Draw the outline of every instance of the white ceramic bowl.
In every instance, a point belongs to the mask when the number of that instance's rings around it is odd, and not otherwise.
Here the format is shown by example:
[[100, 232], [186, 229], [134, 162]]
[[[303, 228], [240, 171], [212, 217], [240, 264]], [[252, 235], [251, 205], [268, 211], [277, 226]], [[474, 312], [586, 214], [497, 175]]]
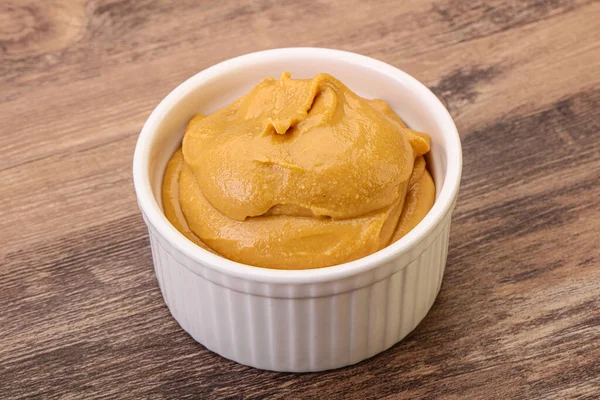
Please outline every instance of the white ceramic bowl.
[[[412, 331], [428, 312], [440, 289], [446, 260], [450, 222], [458, 191], [462, 164], [460, 140], [453, 119], [435, 95], [415, 79], [396, 68], [368, 57], [336, 50], [309, 48], [286, 48], [253, 53], [222, 62], [195, 75], [180, 85], [161, 101], [145, 123], [135, 149], [133, 173], [138, 202], [148, 228], [156, 275], [167, 306], [182, 328], [210, 350], [240, 363], [268, 370], [301, 372], [331, 369], [353, 364], [370, 357], [394, 345]], [[193, 115], [212, 113], [244, 94], [267, 76], [278, 78], [283, 71], [290, 71], [293, 78], [309, 78], [320, 72], [330, 73], [362, 97], [384, 99], [410, 127], [430, 134], [432, 141], [429, 163], [436, 185], [436, 201], [427, 216], [405, 237], [376, 253], [349, 263], [319, 269], [297, 270], [274, 270], [240, 264], [206, 251], [189, 241], [168, 222], [161, 209], [160, 190], [163, 172], [169, 157], [180, 144], [186, 124]]]

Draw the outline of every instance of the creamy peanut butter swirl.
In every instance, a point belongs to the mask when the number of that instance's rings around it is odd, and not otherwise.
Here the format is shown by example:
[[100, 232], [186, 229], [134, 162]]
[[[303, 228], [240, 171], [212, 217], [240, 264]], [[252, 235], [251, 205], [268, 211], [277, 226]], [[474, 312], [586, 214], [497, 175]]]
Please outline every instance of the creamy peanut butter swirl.
[[188, 124], [181, 149], [174, 154], [167, 167], [163, 181], [162, 196], [165, 214], [175, 227], [196, 243], [232, 260], [263, 267], [287, 269], [316, 268], [347, 262], [375, 252], [403, 236], [421, 220], [433, 205], [435, 188], [423, 157], [431, 148], [428, 135], [408, 129], [383, 100], [364, 100], [330, 75], [320, 74], [312, 79], [294, 80], [285, 72], [278, 81], [268, 77], [246, 95], [214, 114], [194, 117]]

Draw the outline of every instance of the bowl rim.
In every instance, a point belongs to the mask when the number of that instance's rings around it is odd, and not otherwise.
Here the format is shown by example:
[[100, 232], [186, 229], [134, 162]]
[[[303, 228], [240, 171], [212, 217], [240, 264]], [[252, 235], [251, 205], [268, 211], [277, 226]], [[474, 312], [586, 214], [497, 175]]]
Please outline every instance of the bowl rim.
[[[440, 100], [425, 86], [416, 79], [398, 68], [370, 57], [346, 51], [323, 48], [301, 47], [293, 47], [267, 50], [250, 53], [223, 61], [201, 71], [184, 81], [162, 99], [147, 119], [138, 138], [135, 149], [133, 163], [133, 180], [139, 206], [147, 221], [162, 237], [183, 254], [201, 265], [226, 275], [255, 282], [275, 284], [300, 284], [335, 281], [370, 271], [411, 250], [429, 235], [452, 209], [458, 193], [462, 170], [462, 152], [459, 134], [452, 118]], [[284, 59], [292, 56], [299, 57], [340, 60], [367, 68], [401, 81], [412, 91], [428, 103], [431, 112], [436, 114], [442, 123], [442, 129], [447, 137], [446, 162], [446, 173], [442, 189], [432, 208], [421, 222], [401, 239], [374, 253], [359, 259], [341, 264], [314, 269], [292, 270], [262, 268], [233, 261], [199, 247], [174, 228], [164, 215], [152, 192], [149, 171], [152, 138], [161, 122], [178, 102], [198, 86], [223, 74], [256, 64]]]

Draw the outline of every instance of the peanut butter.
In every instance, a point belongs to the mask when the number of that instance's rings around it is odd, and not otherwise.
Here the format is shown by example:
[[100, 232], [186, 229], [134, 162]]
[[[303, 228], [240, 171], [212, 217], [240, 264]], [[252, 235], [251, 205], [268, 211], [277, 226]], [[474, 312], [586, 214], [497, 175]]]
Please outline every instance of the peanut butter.
[[375, 252], [399, 239], [418, 224], [431, 208], [435, 197], [435, 187], [423, 156], [430, 150], [430, 138], [425, 134], [409, 129], [384, 101], [361, 98], [332, 76], [321, 73], [311, 79], [297, 80], [284, 73], [279, 80], [268, 78], [230, 105], [208, 116], [196, 115], [188, 124], [181, 149], [173, 155], [166, 168], [162, 189], [162, 198], [165, 215], [178, 230], [195, 243], [232, 260], [261, 267], [285, 269], [319, 268], [351, 261]]

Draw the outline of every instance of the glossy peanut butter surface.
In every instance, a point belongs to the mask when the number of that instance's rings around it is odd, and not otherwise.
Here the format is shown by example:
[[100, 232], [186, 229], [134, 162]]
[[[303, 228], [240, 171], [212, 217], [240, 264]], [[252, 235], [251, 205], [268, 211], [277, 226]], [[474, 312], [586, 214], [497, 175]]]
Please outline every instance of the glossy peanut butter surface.
[[192, 241], [229, 259], [256, 266], [285, 269], [319, 268], [354, 260], [372, 253], [399, 239], [419, 223], [432, 206], [435, 198], [435, 187], [423, 156], [430, 150], [429, 136], [408, 129], [384, 101], [362, 99], [329, 74], [320, 74], [311, 79], [297, 80], [284, 73], [280, 79], [267, 78], [246, 95], [214, 114], [194, 117], [187, 126], [182, 146], [169, 161], [163, 181], [162, 197], [165, 214], [174, 226]]

